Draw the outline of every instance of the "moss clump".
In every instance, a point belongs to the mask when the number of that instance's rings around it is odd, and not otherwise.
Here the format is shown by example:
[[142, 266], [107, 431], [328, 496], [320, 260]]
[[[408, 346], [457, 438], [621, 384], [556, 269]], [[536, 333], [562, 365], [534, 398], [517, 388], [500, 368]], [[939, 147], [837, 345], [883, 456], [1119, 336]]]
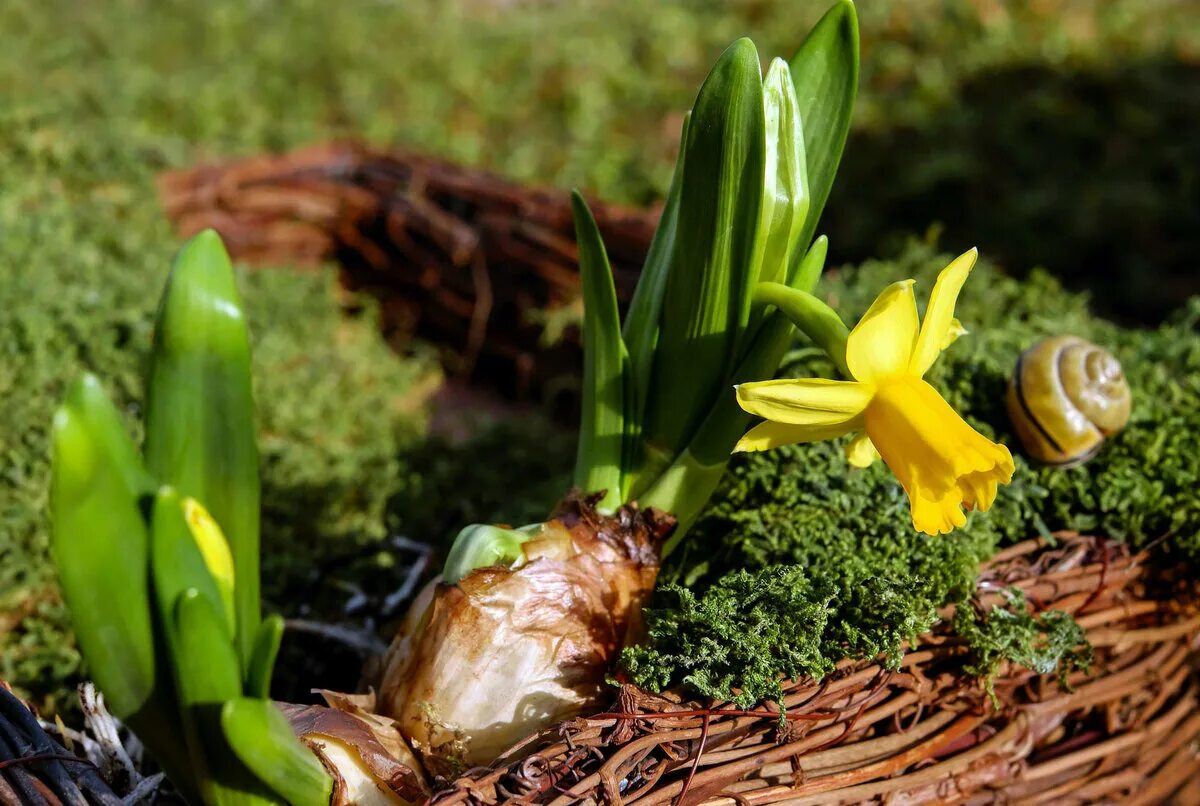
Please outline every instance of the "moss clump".
[[[1194, 494], [1200, 473], [1200, 300], [1189, 303], [1170, 323], [1156, 330], [1127, 330], [1089, 315], [1084, 297], [1067, 293], [1042, 272], [1018, 283], [982, 261], [965, 287], [957, 314], [971, 332], [944, 354], [928, 378], [978, 430], [1011, 445], [1018, 469], [990, 512], [970, 514], [966, 528], [935, 539], [913, 532], [904, 490], [881, 462], [863, 471], [851, 469], [842, 455], [843, 441], [789, 447], [737, 457], [710, 507], [663, 571], [664, 584], [649, 615], [647, 645], [626, 652], [623, 665], [635, 682], [654, 688], [684, 682], [705, 694], [728, 697], [738, 688], [743, 699], [775, 694], [774, 672], [818, 674], [843, 658], [882, 654], [894, 662], [903, 642], [934, 625], [938, 607], [970, 597], [978, 567], [1000, 545], [1058, 529], [1075, 529], [1127, 540], [1137, 547], [1169, 533], [1166, 550], [1191, 558], [1200, 553], [1200, 506]], [[1133, 389], [1134, 409], [1130, 424], [1093, 461], [1072, 470], [1035, 469], [1023, 460], [1008, 425], [1003, 398], [1007, 379], [1019, 353], [1038, 338], [1071, 332], [1110, 348], [1121, 359]], [[915, 276], [922, 300], [946, 259], [926, 244], [913, 244], [897, 262], [871, 262], [829, 278], [822, 291], [848, 322], [855, 322], [881, 288], [898, 279]], [[789, 359], [787, 375], [834, 377], [832, 365], [815, 350], [801, 345]], [[1015, 634], [1003, 657], [1019, 662], [1040, 657], [1027, 632]], [[774, 590], [743, 612], [732, 605], [734, 591]], [[986, 649], [995, 635], [985, 625], [977, 634], [984, 669], [998, 650]], [[790, 611], [824, 608], [824, 618], [795, 620]], [[746, 636], [771, 624], [778, 625], [763, 642]], [[713, 652], [712, 645], [728, 638], [736, 643], [728, 652]], [[1067, 630], [1054, 621], [1041, 627]]]
[[999, 705], [994, 692], [994, 678], [1002, 663], [1007, 662], [1030, 669], [1040, 674], [1058, 673], [1060, 686], [1067, 687], [1067, 674], [1077, 669], [1088, 670], [1093, 660], [1092, 650], [1080, 625], [1066, 611], [1050, 610], [1035, 614], [1029, 609], [1022, 591], [1014, 588], [1006, 592], [1009, 600], [1003, 605], [996, 604], [982, 613], [967, 605], [957, 607], [953, 620], [953, 629], [971, 647], [971, 657], [962, 667], [965, 673], [982, 679], [994, 704]]
[[656, 593], [660, 605], [648, 612], [648, 644], [630, 648], [623, 656], [624, 672], [640, 686], [660, 690], [678, 681], [704, 696], [730, 700], [747, 709], [760, 699], [781, 697], [780, 673], [794, 679], [807, 674], [819, 678], [833, 670], [836, 661], [847, 654], [870, 657], [883, 652], [893, 664], [898, 660], [897, 645], [924, 632], [936, 617], [931, 607], [923, 611], [912, 604], [919, 596], [917, 580], [911, 576], [899, 578], [870, 574], [856, 580], [854, 599], [837, 578], [796, 565], [775, 565], [753, 571], [739, 570], [728, 573], [701, 594], [679, 584], [667, 584]]

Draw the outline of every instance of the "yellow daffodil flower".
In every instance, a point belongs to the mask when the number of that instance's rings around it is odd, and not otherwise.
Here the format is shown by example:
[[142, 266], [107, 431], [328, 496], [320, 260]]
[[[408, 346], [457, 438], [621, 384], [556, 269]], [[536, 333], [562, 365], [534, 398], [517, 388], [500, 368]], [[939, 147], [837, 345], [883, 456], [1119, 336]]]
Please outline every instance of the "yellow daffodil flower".
[[1009, 483], [1015, 467], [1009, 449], [984, 437], [967, 424], [923, 377], [943, 349], [965, 331], [953, 315], [958, 294], [977, 258], [973, 249], [950, 263], [936, 279], [923, 322], [919, 321], [912, 280], [894, 283], [882, 292], [846, 338], [845, 365], [854, 380], [784, 379], [738, 385], [736, 398], [743, 409], [768, 420], [749, 431], [736, 446], [739, 451], [758, 451], [786, 444], [813, 442], [861, 430], [847, 448], [847, 456], [854, 465], [865, 466], [881, 455], [909, 496], [914, 528], [928, 534], [943, 534], [966, 524], [963, 509], [986, 511], [993, 504], [999, 484]]

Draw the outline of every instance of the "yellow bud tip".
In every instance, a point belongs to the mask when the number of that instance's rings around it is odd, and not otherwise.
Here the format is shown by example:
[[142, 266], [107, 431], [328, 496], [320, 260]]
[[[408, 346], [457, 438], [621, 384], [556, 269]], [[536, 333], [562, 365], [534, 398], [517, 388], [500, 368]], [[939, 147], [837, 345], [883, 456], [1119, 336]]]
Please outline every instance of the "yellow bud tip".
[[206, 566], [222, 592], [232, 592], [234, 584], [234, 570], [231, 552], [227, 541], [219, 525], [206, 509], [195, 499], [188, 497], [183, 500], [182, 504], [185, 520], [202, 556]]

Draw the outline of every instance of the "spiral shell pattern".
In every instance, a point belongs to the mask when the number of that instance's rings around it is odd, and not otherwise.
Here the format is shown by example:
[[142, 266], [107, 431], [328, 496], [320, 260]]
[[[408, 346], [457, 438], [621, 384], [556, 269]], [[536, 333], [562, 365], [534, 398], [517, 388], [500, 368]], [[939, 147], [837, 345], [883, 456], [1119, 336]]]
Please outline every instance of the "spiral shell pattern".
[[1096, 345], [1074, 336], [1057, 336], [1043, 339], [1022, 353], [1008, 387], [1007, 403], [1010, 420], [1027, 454], [1039, 463], [1063, 467], [1076, 466], [1095, 456], [1106, 438], [1121, 430], [1130, 418], [1131, 392], [1119, 362], [1112, 354]]

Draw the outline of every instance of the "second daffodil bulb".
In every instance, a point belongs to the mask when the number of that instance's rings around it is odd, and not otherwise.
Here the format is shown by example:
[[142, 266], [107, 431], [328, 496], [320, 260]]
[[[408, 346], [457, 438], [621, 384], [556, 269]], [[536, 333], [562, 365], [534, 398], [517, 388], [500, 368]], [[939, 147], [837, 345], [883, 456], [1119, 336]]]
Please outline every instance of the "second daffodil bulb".
[[451, 776], [469, 767], [489, 764], [524, 737], [597, 705], [605, 693], [605, 673], [637, 624], [641, 608], [653, 589], [658, 569], [659, 546], [674, 524], [668, 516], [626, 505], [611, 516], [599, 515], [589, 500], [570, 497], [536, 535], [521, 546], [522, 556], [512, 567], [494, 566], [469, 571], [456, 585], [432, 582], [413, 605], [387, 655], [378, 700], [379, 712], [394, 718], [431, 773]]
[[914, 528], [929, 534], [943, 534], [965, 524], [965, 509], [989, 510], [1001, 485], [1010, 482], [1015, 467], [1009, 450], [978, 433], [922, 378], [943, 350], [966, 331], [954, 316], [955, 301], [977, 257], [973, 249], [950, 263], [936, 279], [923, 321], [918, 317], [912, 279], [894, 283], [882, 292], [846, 338], [844, 359], [835, 362], [845, 367], [854, 380], [788, 379], [742, 384], [737, 389], [737, 400], [744, 410], [767, 419], [744, 436], [736, 449], [746, 451], [761, 450], [784, 444], [809, 442], [857, 432], [846, 451], [852, 464], [865, 467], [880, 455], [908, 494]]

